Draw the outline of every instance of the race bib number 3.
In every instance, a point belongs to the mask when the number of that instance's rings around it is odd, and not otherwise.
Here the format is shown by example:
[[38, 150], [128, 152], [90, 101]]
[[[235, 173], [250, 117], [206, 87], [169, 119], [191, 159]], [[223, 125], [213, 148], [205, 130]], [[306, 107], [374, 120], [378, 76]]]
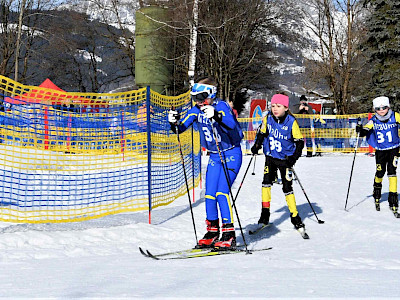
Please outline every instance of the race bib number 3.
[[[202, 127], [206, 142], [212, 142], [213, 140], [213, 135], [211, 131], [206, 127]], [[214, 133], [217, 140], [219, 143], [221, 140], [221, 138], [218, 132], [214, 127], [213, 129]]]

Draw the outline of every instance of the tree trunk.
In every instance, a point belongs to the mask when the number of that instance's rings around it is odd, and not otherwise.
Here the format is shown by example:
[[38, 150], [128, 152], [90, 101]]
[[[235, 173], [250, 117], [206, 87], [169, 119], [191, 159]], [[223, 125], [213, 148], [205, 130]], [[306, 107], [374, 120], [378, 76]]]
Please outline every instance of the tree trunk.
[[194, 84], [195, 67], [196, 59], [197, 36], [198, 22], [198, 0], [194, 0], [193, 7], [193, 19], [190, 25], [190, 36], [189, 57], [189, 61], [188, 74], [190, 86], [193, 86]]
[[345, 105], [344, 106], [344, 114], [346, 114], [349, 106], [350, 99], [348, 99], [349, 95], [348, 91], [349, 87], [350, 76], [352, 60], [352, 13], [350, 0], [347, 0], [347, 7], [346, 5], [347, 11], [347, 47], [346, 64], [343, 83], [343, 89], [342, 98]]
[[23, 22], [23, 17], [25, 6], [26, 0], [22, 0], [21, 2], [20, 9], [19, 17], [18, 30], [16, 43], [15, 58], [15, 71], [14, 80], [17, 81], [18, 81], [18, 64], [20, 47], [21, 43], [21, 39]]

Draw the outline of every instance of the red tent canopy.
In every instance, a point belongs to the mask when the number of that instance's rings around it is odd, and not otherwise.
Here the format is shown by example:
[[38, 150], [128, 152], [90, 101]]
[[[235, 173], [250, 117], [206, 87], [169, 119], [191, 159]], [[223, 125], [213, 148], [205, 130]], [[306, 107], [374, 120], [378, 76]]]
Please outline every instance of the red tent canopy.
[[[48, 77], [46, 80], [39, 85], [39, 87], [56, 91], [56, 92], [51, 91], [42, 89], [32, 89], [30, 91], [19, 96], [11, 97], [5, 97], [3, 101], [13, 104], [30, 104], [48, 102], [57, 100], [61, 100], [62, 98], [66, 97], [66, 92], [53, 83]], [[57, 93], [59, 92], [64, 92], [63, 94]], [[61, 103], [62, 101], [57, 101]]]
[[47, 88], [49, 89], [56, 90], [64, 92], [66, 92], [60, 88], [49, 79], [48, 78], [40, 84], [39, 87]]
[[12, 104], [38, 104], [42, 103], [52, 105], [61, 105], [66, 104], [81, 105], [81, 112], [86, 112], [89, 105], [91, 106], [90, 111], [87, 112], [99, 112], [99, 109], [102, 108], [108, 107], [108, 103], [106, 103], [100, 100], [93, 99], [89, 97], [87, 98], [69, 93], [65, 91], [60, 88], [49, 79], [48, 78], [40, 84], [38, 89], [33, 88], [28, 92], [18, 96], [12, 97], [5, 97], [3, 101]]
[[93, 100], [89, 98], [86, 98], [75, 95], [70, 94], [60, 88], [49, 79], [48, 78], [40, 84], [39, 87], [44, 89], [32, 89], [28, 92], [18, 96], [12, 97], [5, 97], [3, 101], [13, 104], [35, 104], [44, 103], [56, 105], [69, 104], [67, 103], [78, 104], [88, 104], [93, 102]]

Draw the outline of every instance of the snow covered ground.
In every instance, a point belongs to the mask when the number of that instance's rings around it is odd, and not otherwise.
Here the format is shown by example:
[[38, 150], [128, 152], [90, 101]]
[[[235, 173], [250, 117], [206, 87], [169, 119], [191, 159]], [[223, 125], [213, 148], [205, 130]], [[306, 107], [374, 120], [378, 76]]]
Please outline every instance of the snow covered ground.
[[[18, 224], [0, 223], [0, 296], [7, 298], [158, 298], [238, 298], [247, 299], [276, 297], [327, 298], [337, 297], [348, 298], [383, 298], [396, 297], [400, 280], [400, 219], [395, 219], [388, 208], [388, 181], [386, 176], [383, 183], [383, 196], [380, 212], [375, 211], [373, 200], [371, 196], [374, 173], [374, 158], [357, 153], [347, 212], [344, 208], [353, 155], [327, 154], [322, 157], [307, 158], [303, 156], [296, 165], [295, 169], [318, 216], [325, 224], [318, 223], [299, 185], [294, 181], [294, 188], [299, 210], [311, 239], [305, 240], [293, 229], [280, 185], [274, 185], [272, 192], [272, 227], [257, 236], [244, 235], [251, 250], [271, 246], [271, 251], [181, 260], [156, 261], [142, 256], [138, 250], [139, 245], [156, 253], [189, 248], [194, 245], [195, 239], [187, 197], [180, 198], [172, 205], [152, 211], [153, 223], [149, 226], [147, 212], [112, 216], [85, 222], [69, 224]], [[252, 164], [236, 203], [242, 225], [246, 233], [257, 222], [260, 211], [260, 195], [264, 157], [257, 155], [256, 174], [252, 175]], [[204, 221], [205, 217], [204, 200], [198, 199], [193, 205], [198, 237], [202, 236], [205, 230]], [[250, 159], [247, 155], [233, 190], [234, 195]], [[243, 243], [236, 221], [238, 242]]]

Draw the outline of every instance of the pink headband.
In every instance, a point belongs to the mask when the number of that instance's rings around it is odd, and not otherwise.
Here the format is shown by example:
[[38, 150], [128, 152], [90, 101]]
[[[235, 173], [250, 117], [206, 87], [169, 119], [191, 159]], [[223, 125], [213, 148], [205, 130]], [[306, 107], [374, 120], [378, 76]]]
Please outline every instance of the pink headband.
[[275, 94], [271, 99], [271, 104], [280, 104], [286, 107], [289, 107], [289, 97], [285, 95], [279, 94]]

